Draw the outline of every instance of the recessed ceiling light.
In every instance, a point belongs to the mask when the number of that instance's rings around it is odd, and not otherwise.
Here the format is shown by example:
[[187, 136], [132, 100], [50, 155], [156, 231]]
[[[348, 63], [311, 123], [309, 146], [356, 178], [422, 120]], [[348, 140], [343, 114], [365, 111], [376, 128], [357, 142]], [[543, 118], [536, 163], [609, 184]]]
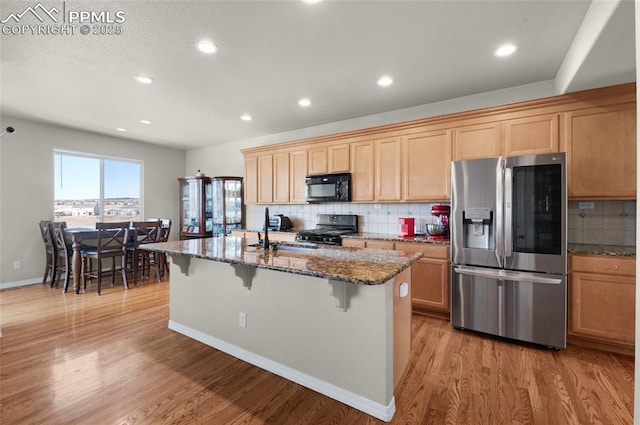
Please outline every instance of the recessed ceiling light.
[[209, 54], [215, 53], [217, 50], [217, 46], [212, 42], [208, 40], [201, 40], [201, 41], [197, 43], [197, 47], [201, 52]]
[[315, 4], [320, 2], [322, 0], [301, 0], [304, 2], [308, 4]]
[[311, 105], [311, 101], [307, 98], [301, 98], [298, 102], [299, 105], [303, 107], [307, 107]]
[[149, 120], [143, 119], [139, 121], [143, 124], [148, 124], [146, 125], [153, 123]]
[[143, 84], [151, 84], [153, 81], [154, 80], [150, 77], [142, 75], [137, 75], [133, 78], [135, 78], [135, 80]]
[[240, 118], [245, 121], [250, 121], [252, 120], [252, 116], [248, 114], [245, 114], [240, 117]]
[[391, 85], [393, 82], [393, 78], [385, 75], [385, 76], [380, 77], [377, 82], [378, 85], [383, 87]]
[[518, 48], [515, 44], [509, 43], [507, 43], [502, 45], [497, 49], [495, 50], [494, 54], [499, 57], [503, 57], [508, 56], [514, 53]]
[[125, 132], [127, 131], [126, 129], [121, 127], [117, 127], [116, 130], [117, 131], [121, 132]]

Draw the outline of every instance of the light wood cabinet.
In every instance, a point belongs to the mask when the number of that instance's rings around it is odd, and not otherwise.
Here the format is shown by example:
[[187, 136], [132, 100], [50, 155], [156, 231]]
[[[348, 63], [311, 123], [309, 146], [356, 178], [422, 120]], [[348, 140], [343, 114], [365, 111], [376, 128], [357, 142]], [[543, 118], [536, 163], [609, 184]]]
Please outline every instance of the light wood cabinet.
[[342, 247], [361, 248], [365, 248], [365, 240], [363, 239], [347, 238], [342, 238]]
[[257, 157], [245, 157], [245, 189], [244, 187], [245, 204], [254, 204], [258, 202], [258, 162]]
[[273, 164], [274, 168], [273, 173], [273, 202], [276, 203], [285, 204], [289, 202], [290, 198], [290, 175], [289, 152], [282, 152], [273, 155]]
[[569, 330], [570, 341], [605, 349], [629, 354], [633, 353], [635, 342], [635, 258], [571, 254], [570, 258], [569, 281]]
[[322, 146], [320, 147], [311, 148], [308, 150], [309, 174], [318, 174], [327, 173], [328, 171], [327, 146]]
[[347, 142], [347, 144], [335, 145], [328, 147], [328, 173], [349, 172], [350, 170], [350, 146]]
[[380, 201], [400, 201], [402, 196], [401, 188], [402, 178], [402, 170], [401, 166], [402, 158], [402, 144], [399, 136], [375, 141], [375, 200]]
[[399, 242], [394, 245], [396, 250], [412, 252], [422, 252], [423, 257], [412, 265], [412, 302], [414, 311], [444, 317], [448, 317], [450, 311], [449, 252], [449, 246], [434, 245], [418, 243]]
[[259, 156], [257, 159], [258, 161], [258, 203], [262, 204], [265, 203], [273, 203], [273, 154]]
[[454, 129], [453, 152], [453, 160], [460, 160], [496, 157], [502, 155], [502, 139], [501, 132], [502, 126], [500, 122], [484, 123], [459, 127]]
[[373, 201], [375, 197], [375, 190], [374, 169], [375, 165], [374, 156], [374, 141], [366, 141], [364, 142], [356, 142], [351, 145], [351, 156], [350, 154], [351, 164], [350, 168], [352, 176], [351, 187], [352, 202], [360, 202]]
[[289, 153], [289, 162], [290, 176], [289, 180], [290, 194], [290, 203], [305, 203], [305, 178], [307, 174], [307, 150], [297, 150]]
[[368, 239], [344, 238], [342, 240], [342, 247], [364, 248], [379, 249], [394, 250], [395, 244], [393, 241], [384, 240]]
[[553, 153], [559, 151], [559, 114], [548, 114], [504, 121], [505, 146], [505, 155], [510, 156], [545, 153]]
[[596, 199], [603, 198], [636, 199], [636, 115], [635, 102], [616, 105], [584, 109], [566, 113], [566, 132], [568, 163], [568, 194], [570, 198]]
[[438, 130], [411, 134], [405, 137], [403, 168], [403, 199], [409, 201], [445, 200], [450, 198], [450, 182], [452, 134], [450, 130]]

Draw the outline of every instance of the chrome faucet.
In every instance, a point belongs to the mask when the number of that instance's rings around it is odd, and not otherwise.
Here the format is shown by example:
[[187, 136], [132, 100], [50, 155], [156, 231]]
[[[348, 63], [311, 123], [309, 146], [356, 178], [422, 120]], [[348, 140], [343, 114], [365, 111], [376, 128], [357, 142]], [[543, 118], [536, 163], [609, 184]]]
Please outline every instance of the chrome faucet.
[[263, 249], [268, 250], [269, 248], [268, 230], [269, 224], [269, 211], [268, 207], [265, 207], [265, 213], [264, 234], [264, 238], [262, 242], [263, 244]]

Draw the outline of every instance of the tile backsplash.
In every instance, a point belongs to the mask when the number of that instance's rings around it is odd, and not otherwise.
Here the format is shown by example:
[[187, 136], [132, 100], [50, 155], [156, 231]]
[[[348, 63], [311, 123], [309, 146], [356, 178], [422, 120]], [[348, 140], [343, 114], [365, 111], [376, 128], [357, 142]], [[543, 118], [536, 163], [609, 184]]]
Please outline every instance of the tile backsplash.
[[[294, 205], [268, 205], [270, 215], [281, 214], [288, 216], [292, 221], [294, 230], [311, 229], [316, 227], [316, 214], [320, 213], [333, 214], [354, 214], [359, 216], [358, 221], [359, 231], [371, 233], [396, 234], [400, 231], [398, 217], [414, 217], [416, 225], [423, 231], [427, 223], [432, 223], [434, 219], [431, 215], [431, 207], [440, 203], [367, 204], [349, 203], [320, 203], [322, 204]], [[264, 219], [264, 205], [248, 205], [246, 209], [247, 221], [247, 229], [262, 227]]]
[[[291, 218], [295, 230], [316, 228], [316, 213], [339, 214], [355, 214], [359, 216], [359, 231], [370, 233], [397, 234], [399, 230], [398, 217], [414, 217], [417, 225], [424, 231], [425, 224], [433, 222], [431, 207], [441, 203], [362, 204], [352, 203], [325, 203], [327, 204], [283, 205], [269, 205], [270, 215], [282, 214]], [[636, 201], [592, 201], [593, 209], [580, 208], [581, 203], [577, 201], [570, 201], [568, 211], [568, 243], [575, 243], [635, 246], [636, 218]], [[264, 218], [264, 205], [247, 205], [246, 210], [247, 215], [246, 228], [255, 229], [262, 227]]]
[[[586, 202], [570, 201], [568, 209], [568, 243], [574, 243], [595, 244], [635, 246], [636, 235], [636, 200], [628, 201], [596, 201]], [[583, 207], [591, 207], [587, 204], [593, 204], [593, 209]]]

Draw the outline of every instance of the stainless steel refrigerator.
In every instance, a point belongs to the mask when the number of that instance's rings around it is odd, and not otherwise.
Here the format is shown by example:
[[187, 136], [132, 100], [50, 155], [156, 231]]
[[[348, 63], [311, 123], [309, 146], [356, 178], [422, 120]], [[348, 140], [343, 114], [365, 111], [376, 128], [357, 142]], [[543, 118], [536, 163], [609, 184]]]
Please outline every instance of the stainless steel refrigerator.
[[546, 154], [459, 161], [452, 162], [452, 199], [450, 224], [451, 240], [451, 323], [455, 327], [543, 345], [557, 349], [566, 347], [567, 311], [567, 290], [566, 283], [567, 261], [567, 202], [565, 153]]

